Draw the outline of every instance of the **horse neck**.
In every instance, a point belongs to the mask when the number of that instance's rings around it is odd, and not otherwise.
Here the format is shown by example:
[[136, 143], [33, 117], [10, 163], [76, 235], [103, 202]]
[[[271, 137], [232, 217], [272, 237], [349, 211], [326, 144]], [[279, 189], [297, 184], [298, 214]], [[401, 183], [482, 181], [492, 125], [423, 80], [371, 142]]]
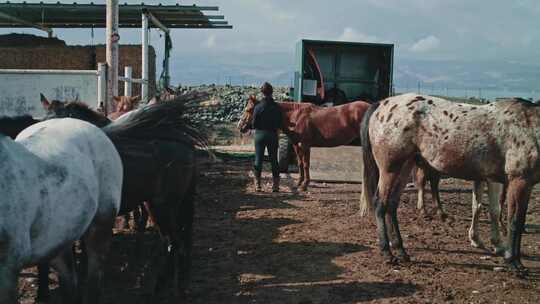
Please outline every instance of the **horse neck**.
[[0, 118], [0, 134], [2, 134], [10, 137], [13, 139], [23, 130], [31, 125], [32, 125], [40, 121], [36, 120], [29, 116], [19, 116], [17, 117], [6, 117]]
[[280, 107], [282, 111], [283, 115], [283, 123], [282, 128], [285, 132], [287, 130], [287, 126], [290, 125], [292, 115], [296, 112], [301, 110], [312, 106], [311, 104], [307, 104], [298, 102], [281, 102], [277, 103]]

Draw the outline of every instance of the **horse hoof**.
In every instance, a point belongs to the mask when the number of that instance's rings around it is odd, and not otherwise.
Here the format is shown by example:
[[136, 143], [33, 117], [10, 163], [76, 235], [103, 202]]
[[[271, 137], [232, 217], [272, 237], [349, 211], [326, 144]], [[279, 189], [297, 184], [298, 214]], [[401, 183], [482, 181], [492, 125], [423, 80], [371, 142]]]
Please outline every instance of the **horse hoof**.
[[389, 265], [395, 265], [399, 264], [399, 259], [391, 254], [383, 254], [383, 258], [384, 258], [386, 264]]
[[409, 255], [407, 254], [402, 254], [398, 256], [398, 260], [401, 262], [407, 263], [411, 262], [411, 259]]
[[517, 277], [521, 278], [525, 278], [528, 274], [528, 269], [518, 260], [514, 260], [510, 261], [506, 261], [511, 272], [513, 272]]
[[485, 250], [486, 248], [482, 241], [477, 240], [471, 240], [471, 246], [474, 248], [483, 249]]
[[447, 218], [448, 220], [448, 215], [445, 213], [439, 213], [440, 220], [443, 222], [446, 222]]
[[507, 250], [503, 247], [495, 246], [494, 249], [493, 254], [497, 256], [503, 256], [505, 251]]

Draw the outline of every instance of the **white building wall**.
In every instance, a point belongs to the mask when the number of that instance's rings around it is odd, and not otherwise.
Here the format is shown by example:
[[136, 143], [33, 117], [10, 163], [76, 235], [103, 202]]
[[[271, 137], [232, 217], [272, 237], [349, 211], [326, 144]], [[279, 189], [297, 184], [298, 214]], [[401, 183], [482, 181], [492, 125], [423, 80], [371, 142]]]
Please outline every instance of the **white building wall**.
[[0, 116], [14, 116], [28, 114], [36, 118], [42, 117], [45, 113], [40, 102], [40, 93], [42, 93], [50, 100], [70, 101], [77, 100], [86, 103], [92, 107], [96, 106], [98, 98], [98, 84], [96, 71], [42, 70], [0, 70]]

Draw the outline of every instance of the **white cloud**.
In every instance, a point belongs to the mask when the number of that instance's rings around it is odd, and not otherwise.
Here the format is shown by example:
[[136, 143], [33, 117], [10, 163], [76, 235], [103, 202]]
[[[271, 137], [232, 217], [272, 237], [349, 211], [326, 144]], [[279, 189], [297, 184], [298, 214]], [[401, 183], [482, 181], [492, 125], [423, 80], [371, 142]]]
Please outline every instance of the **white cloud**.
[[431, 35], [417, 41], [410, 47], [410, 51], [415, 52], [427, 52], [436, 49], [440, 46], [440, 39], [435, 36]]
[[359, 32], [357, 31], [353, 28], [349, 27], [345, 27], [342, 33], [337, 39], [338, 40], [342, 41], [363, 42], [380, 42], [378, 37]]
[[214, 34], [210, 34], [206, 40], [205, 40], [203, 44], [204, 46], [205, 47], [210, 49], [215, 47], [216, 45], [216, 37]]

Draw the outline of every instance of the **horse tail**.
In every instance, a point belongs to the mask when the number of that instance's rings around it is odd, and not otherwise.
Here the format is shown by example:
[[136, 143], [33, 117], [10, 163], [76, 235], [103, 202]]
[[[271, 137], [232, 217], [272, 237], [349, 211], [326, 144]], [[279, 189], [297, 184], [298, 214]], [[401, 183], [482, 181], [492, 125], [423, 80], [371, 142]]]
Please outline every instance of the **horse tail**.
[[135, 111], [124, 119], [114, 121], [101, 129], [109, 136], [113, 142], [134, 140], [141, 141], [170, 141], [183, 143], [195, 147], [205, 149], [208, 147], [208, 141], [206, 135], [200, 131], [202, 128], [191, 121], [186, 117], [185, 113], [187, 109], [186, 103], [192, 101], [189, 94], [188, 96], [181, 96], [172, 101], [146, 106]]
[[363, 154], [363, 170], [362, 191], [362, 195], [360, 205], [360, 212], [361, 216], [365, 216], [371, 210], [373, 210], [373, 198], [375, 194], [379, 178], [379, 171], [373, 155], [369, 134], [369, 122], [372, 115], [378, 107], [380, 103], [373, 103], [368, 109], [362, 118], [360, 135]]

